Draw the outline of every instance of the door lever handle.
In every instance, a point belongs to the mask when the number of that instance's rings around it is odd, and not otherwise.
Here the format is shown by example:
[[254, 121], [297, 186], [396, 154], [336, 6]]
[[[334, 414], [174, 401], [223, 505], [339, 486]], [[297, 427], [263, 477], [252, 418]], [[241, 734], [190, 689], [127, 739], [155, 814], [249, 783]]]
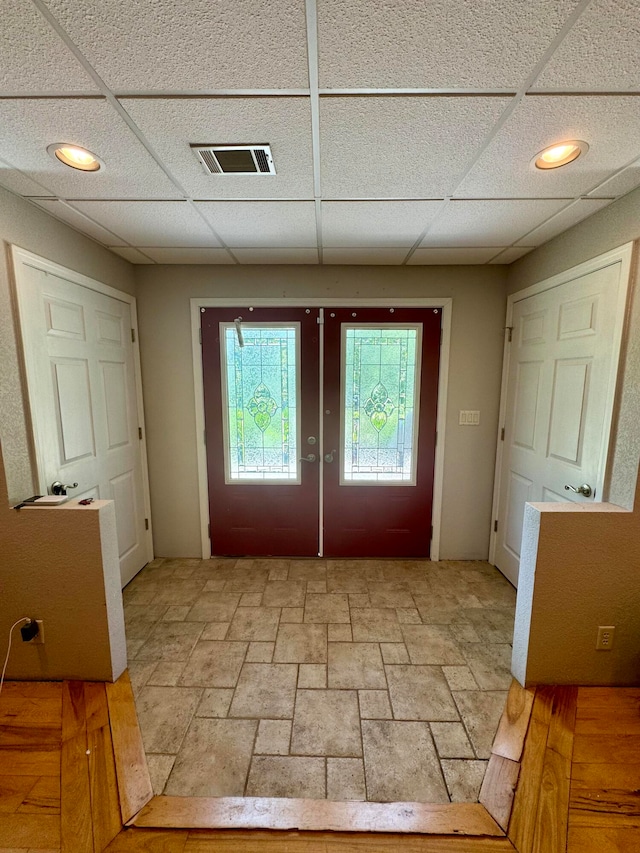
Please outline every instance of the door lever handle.
[[300, 458], [299, 461], [304, 461], [312, 463], [316, 461], [316, 455], [312, 453], [310, 453], [306, 456]]
[[76, 482], [72, 484], [64, 484], [59, 481], [55, 481], [51, 486], [51, 490], [53, 495], [67, 495], [67, 489], [74, 489], [78, 487], [78, 483]]
[[334, 460], [334, 455], [337, 451], [334, 449], [329, 453], [325, 454], [324, 459], [325, 463], [332, 463]]
[[593, 492], [592, 487], [588, 484], [584, 484], [580, 486], [576, 487], [567, 483], [564, 488], [575, 493], [580, 494], [586, 497], [592, 496]]

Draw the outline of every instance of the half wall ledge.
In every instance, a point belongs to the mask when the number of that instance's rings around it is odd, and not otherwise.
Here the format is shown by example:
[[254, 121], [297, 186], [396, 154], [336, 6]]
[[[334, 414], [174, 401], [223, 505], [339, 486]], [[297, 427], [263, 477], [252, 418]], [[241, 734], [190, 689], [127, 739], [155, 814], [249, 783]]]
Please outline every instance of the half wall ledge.
[[17, 511], [9, 506], [2, 456], [0, 449], [0, 635], [6, 637], [12, 624], [23, 616], [44, 621], [45, 644], [21, 643], [16, 629], [6, 676], [8, 680], [54, 680], [115, 681], [126, 668], [126, 645], [114, 505], [112, 501], [97, 501], [86, 507], [73, 501], [54, 507], [26, 507]]
[[[527, 503], [525, 509], [513, 647], [512, 673], [522, 685], [555, 684], [604, 685], [633, 685], [640, 681], [640, 514], [636, 495], [635, 509], [631, 511], [610, 503]], [[597, 626], [616, 626], [615, 644], [609, 651], [596, 651]]]

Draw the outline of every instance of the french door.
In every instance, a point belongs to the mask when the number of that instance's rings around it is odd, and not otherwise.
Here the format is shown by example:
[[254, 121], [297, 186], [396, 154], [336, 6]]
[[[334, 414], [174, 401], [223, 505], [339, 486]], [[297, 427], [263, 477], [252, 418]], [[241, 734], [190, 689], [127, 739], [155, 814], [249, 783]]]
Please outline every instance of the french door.
[[203, 376], [212, 553], [221, 555], [369, 557], [428, 557], [430, 547], [441, 314], [440, 308], [236, 308], [201, 308]]

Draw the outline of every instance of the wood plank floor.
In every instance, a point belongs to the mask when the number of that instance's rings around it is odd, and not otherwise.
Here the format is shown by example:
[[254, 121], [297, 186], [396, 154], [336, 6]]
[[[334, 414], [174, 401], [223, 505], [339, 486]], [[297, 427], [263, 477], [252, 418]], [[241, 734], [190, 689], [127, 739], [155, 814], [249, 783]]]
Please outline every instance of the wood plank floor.
[[[535, 691], [512, 686], [478, 804], [462, 804], [464, 808], [410, 804], [337, 804], [299, 800], [267, 801], [195, 800], [152, 796], [127, 674], [115, 685], [79, 683], [7, 683], [0, 697], [0, 853], [255, 853], [447, 853], [628, 853], [640, 849], [640, 688], [543, 687]], [[284, 826], [323, 827], [307, 831], [277, 829]], [[352, 831], [357, 827], [378, 831]]]

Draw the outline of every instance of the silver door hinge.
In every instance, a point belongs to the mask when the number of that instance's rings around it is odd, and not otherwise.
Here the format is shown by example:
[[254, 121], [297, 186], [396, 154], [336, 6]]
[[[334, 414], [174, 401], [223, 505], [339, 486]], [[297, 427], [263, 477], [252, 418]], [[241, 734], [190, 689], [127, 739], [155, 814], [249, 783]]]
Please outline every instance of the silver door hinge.
[[202, 346], [202, 330], [200, 327], [199, 332], [199, 342]]
[[210, 522], [208, 525], [208, 537], [210, 540], [211, 536], [211, 533]]
[[318, 316], [316, 319], [317, 324], [319, 325], [323, 325], [324, 323], [324, 316]]
[[504, 441], [505, 439], [505, 427], [502, 427], [501, 430], [501, 441]]
[[141, 427], [138, 427], [138, 432], [139, 440], [142, 440], [143, 435]]
[[149, 519], [147, 518], [145, 518], [145, 530], [149, 530]]
[[505, 328], [508, 332], [508, 342], [512, 342], [513, 328], [515, 327], [505, 327]]
[[131, 328], [131, 339], [134, 344], [136, 340], [135, 329], [133, 328]]
[[497, 532], [498, 530], [498, 520], [495, 520], [494, 523], [494, 532]]

